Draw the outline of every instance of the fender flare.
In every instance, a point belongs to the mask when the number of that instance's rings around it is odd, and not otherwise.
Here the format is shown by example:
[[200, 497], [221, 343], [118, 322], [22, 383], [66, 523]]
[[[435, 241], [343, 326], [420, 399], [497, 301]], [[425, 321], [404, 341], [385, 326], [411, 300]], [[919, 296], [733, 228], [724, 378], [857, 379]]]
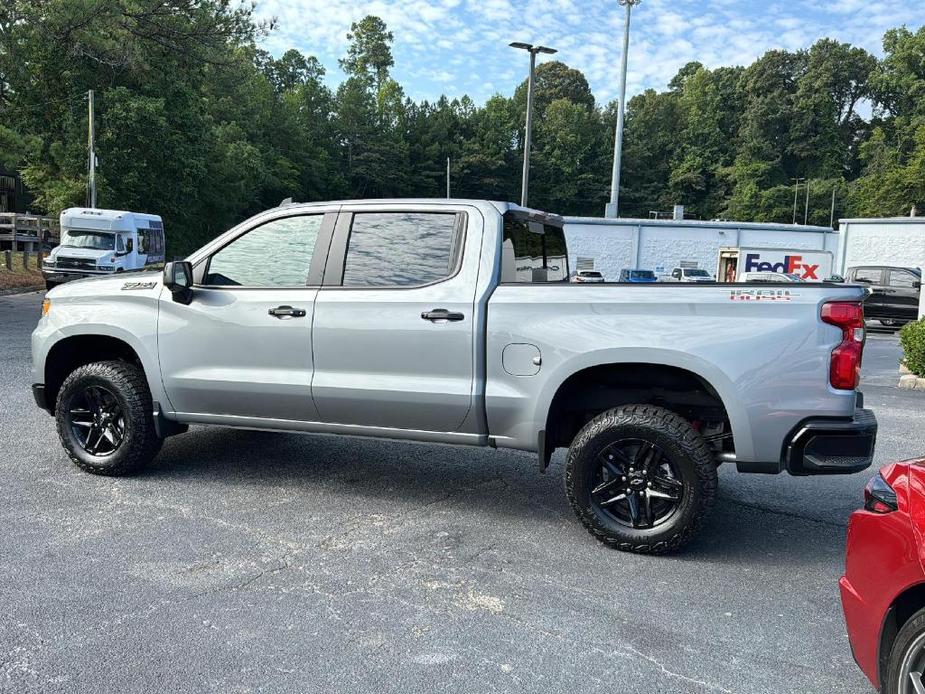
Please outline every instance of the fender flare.
[[546, 384], [537, 400], [533, 416], [537, 431], [546, 430], [549, 413], [554, 399], [566, 381], [576, 373], [592, 367], [626, 364], [644, 364], [677, 368], [692, 373], [713, 388], [721, 400], [729, 418], [730, 426], [735, 439], [737, 456], [747, 460], [753, 453], [754, 446], [750, 424], [746, 414], [746, 410], [735, 385], [719, 367], [702, 358], [689, 353], [658, 348], [631, 347], [627, 348], [609, 348], [580, 353], [559, 365], [552, 373], [546, 376]]

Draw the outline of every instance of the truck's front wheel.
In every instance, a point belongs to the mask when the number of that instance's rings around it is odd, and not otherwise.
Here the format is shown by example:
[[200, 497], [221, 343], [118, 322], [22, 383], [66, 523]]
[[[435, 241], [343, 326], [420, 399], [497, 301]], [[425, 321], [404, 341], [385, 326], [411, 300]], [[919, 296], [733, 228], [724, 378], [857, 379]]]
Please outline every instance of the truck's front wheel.
[[657, 554], [676, 550], [693, 537], [713, 506], [717, 487], [716, 465], [708, 445], [686, 420], [664, 408], [648, 405], [628, 405], [604, 412], [592, 420], [578, 433], [569, 450], [565, 478], [566, 491], [572, 507], [586, 528], [603, 543], [625, 551]]
[[70, 458], [76, 465], [89, 472], [102, 475], [122, 475], [131, 473], [151, 460], [159, 451], [162, 441], [156, 434], [152, 412], [152, 400], [143, 372], [137, 366], [121, 361], [105, 361], [85, 365], [78, 368], [67, 377], [61, 387], [56, 402], [55, 415], [59, 436]]

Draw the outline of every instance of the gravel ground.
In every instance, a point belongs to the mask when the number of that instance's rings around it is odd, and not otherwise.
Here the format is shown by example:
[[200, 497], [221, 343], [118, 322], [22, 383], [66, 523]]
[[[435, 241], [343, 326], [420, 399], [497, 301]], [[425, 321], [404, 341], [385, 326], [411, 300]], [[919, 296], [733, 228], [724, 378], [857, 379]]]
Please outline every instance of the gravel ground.
[[[859, 505], [869, 472], [834, 478], [749, 477], [721, 467], [718, 507], [699, 538], [678, 556], [654, 558], [623, 554], [601, 547], [574, 519], [562, 489], [563, 452], [557, 453], [547, 474], [538, 474], [534, 457], [511, 452], [305, 435], [287, 435], [201, 428], [167, 441], [153, 468], [134, 478], [112, 479], [89, 476], [70, 464], [57, 441], [52, 419], [34, 407], [29, 390], [29, 335], [37, 319], [41, 294], [0, 297], [0, 465], [4, 477], [0, 489], [0, 690], [12, 692], [177, 692], [344, 691], [361, 692], [514, 691], [819, 693], [872, 692], [850, 655], [837, 594], [847, 515]], [[899, 350], [895, 335], [872, 335], [865, 358], [865, 393], [881, 424], [876, 464], [924, 453], [925, 394], [896, 389]]]

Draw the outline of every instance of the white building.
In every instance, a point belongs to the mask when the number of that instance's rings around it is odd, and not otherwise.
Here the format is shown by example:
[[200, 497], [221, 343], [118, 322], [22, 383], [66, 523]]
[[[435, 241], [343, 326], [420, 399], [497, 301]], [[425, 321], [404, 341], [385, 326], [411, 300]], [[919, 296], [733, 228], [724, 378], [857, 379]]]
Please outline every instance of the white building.
[[569, 266], [577, 269], [579, 259], [593, 259], [595, 269], [603, 273], [606, 280], [616, 282], [622, 269], [650, 269], [662, 278], [678, 266], [699, 267], [714, 275], [717, 271], [720, 248], [732, 247], [755, 248], [778, 248], [792, 250], [812, 250], [837, 251], [839, 234], [829, 227], [720, 221], [591, 218], [583, 217], [565, 217], [565, 229], [569, 250]]
[[897, 217], [893, 218], [840, 219], [840, 241], [836, 258], [835, 272], [843, 274], [849, 267], [863, 265], [888, 265], [892, 266], [919, 267], [925, 266], [925, 217]]
[[[839, 220], [841, 233], [839, 246], [835, 262], [836, 272], [843, 274], [850, 267], [862, 265], [882, 265], [908, 267], [916, 267], [925, 270], [925, 217], [896, 217], [892, 218], [875, 218], [843, 219]], [[925, 290], [920, 295], [919, 317], [925, 316]]]

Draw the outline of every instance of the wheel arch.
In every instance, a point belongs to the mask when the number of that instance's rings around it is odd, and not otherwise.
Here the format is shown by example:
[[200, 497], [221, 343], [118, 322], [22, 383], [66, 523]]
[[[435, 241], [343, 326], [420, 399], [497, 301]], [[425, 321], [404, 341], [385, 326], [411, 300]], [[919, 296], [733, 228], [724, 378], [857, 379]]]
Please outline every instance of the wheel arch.
[[877, 677], [879, 688], [883, 687], [883, 675], [887, 669], [893, 644], [900, 630], [917, 612], [925, 608], [925, 580], [907, 587], [895, 597], [886, 613], [881, 627], [877, 663]]
[[[656, 349], [631, 349], [586, 353], [559, 366], [548, 380], [549, 385], [538, 400], [536, 420], [545, 432], [547, 451], [564, 444], [562, 434], [556, 430], [557, 418], [562, 415], [563, 405], [576, 397], [595, 391], [592, 410], [603, 410], [616, 405], [634, 403], [657, 404], [677, 412], [679, 399], [665, 396], [672, 391], [680, 395], [692, 388], [702, 393], [704, 402], [711, 401], [721, 409], [734, 439], [737, 453], [752, 454], [752, 438], [745, 411], [732, 383], [719, 368], [690, 354]], [[639, 390], [645, 390], [646, 380], [653, 377], [658, 380], [648, 388], [648, 397], [632, 398], [623, 402], [609, 398], [625, 389], [627, 395], [642, 396]]]
[[61, 385], [70, 373], [81, 366], [95, 362], [116, 359], [132, 363], [142, 369], [151, 388], [151, 370], [143, 357], [144, 352], [123, 337], [104, 333], [84, 333], [63, 336], [50, 347], [44, 359], [43, 372], [46, 398], [48, 407], [53, 411]]

